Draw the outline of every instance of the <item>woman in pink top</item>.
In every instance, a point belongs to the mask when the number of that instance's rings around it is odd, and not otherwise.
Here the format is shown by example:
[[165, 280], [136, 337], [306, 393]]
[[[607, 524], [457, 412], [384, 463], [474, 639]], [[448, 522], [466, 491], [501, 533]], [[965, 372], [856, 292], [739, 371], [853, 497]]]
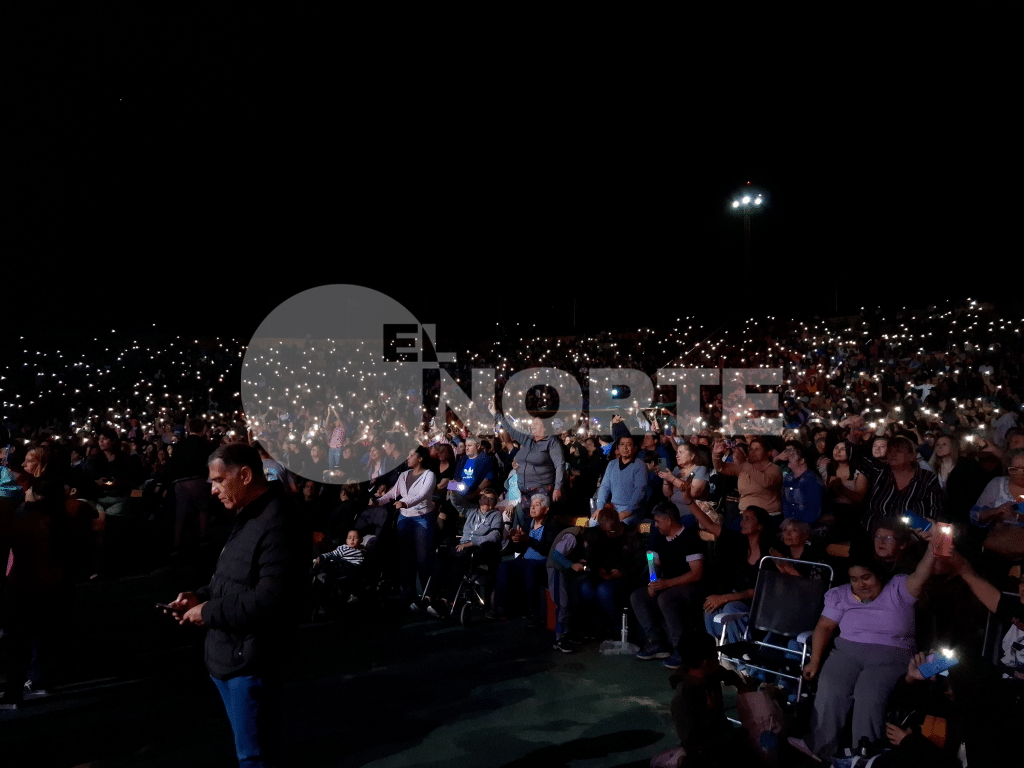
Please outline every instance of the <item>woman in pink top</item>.
[[743, 510], [750, 506], [760, 506], [771, 515], [781, 514], [782, 472], [772, 461], [769, 446], [759, 436], [749, 440], [749, 449], [746, 460], [741, 463], [724, 463], [722, 457], [726, 448], [724, 441], [716, 442], [712, 454], [714, 468], [720, 474], [738, 477], [738, 491], [740, 495], [739, 508]]
[[[830, 589], [825, 596], [825, 606], [814, 632], [810, 660], [803, 670], [804, 679], [812, 680], [820, 676], [811, 722], [811, 732], [805, 741], [790, 739], [793, 747], [827, 760], [835, 756], [851, 702], [853, 706], [852, 736], [854, 746], [865, 736], [872, 742], [885, 735], [884, 720], [886, 702], [897, 681], [905, 672], [915, 648], [914, 605], [932, 573], [935, 560], [930, 546], [911, 575], [896, 575], [886, 582], [884, 572], [875, 560], [868, 558], [859, 559], [849, 567], [850, 584]], [[822, 666], [823, 656], [836, 629], [841, 630], [833, 651]], [[922, 535], [930, 539], [930, 532]]]

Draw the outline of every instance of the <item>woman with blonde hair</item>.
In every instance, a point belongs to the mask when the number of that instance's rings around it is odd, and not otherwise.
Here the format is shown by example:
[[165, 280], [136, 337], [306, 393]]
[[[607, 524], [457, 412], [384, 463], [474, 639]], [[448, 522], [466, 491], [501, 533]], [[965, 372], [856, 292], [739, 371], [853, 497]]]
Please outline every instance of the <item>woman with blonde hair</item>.
[[28, 450], [22, 464], [23, 471], [35, 477], [42, 477], [46, 471], [50, 457], [50, 451], [44, 446], [38, 446]]
[[959, 442], [950, 436], [943, 435], [936, 438], [932, 456], [928, 462], [945, 492], [946, 499], [944, 510], [946, 519], [959, 524], [966, 524], [969, 520], [970, 510], [986, 485], [986, 476], [978, 463], [974, 459], [961, 455]]

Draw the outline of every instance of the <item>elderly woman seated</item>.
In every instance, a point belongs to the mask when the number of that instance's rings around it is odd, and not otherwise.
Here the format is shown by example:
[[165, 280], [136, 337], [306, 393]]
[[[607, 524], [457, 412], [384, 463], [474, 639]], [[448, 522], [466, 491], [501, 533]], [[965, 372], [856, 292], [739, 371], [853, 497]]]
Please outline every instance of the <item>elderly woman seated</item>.
[[520, 606], [527, 619], [527, 626], [533, 628], [542, 627], [545, 623], [546, 608], [545, 591], [547, 580], [546, 564], [551, 545], [557, 533], [555, 522], [548, 516], [552, 500], [545, 492], [531, 496], [529, 511], [530, 522], [528, 530], [518, 527], [514, 528], [509, 536], [516, 558], [502, 561], [499, 567], [494, 602], [494, 609], [485, 615], [490, 619], [506, 618], [513, 606]]
[[[810, 563], [822, 562], [823, 552], [810, 543], [812, 529], [810, 525], [793, 517], [783, 521], [780, 528], [781, 544], [776, 548], [770, 548], [769, 552], [772, 556], [802, 561]], [[779, 571], [792, 575], [808, 576], [819, 578], [821, 574], [817, 568], [789, 563], [780, 562], [776, 564]]]

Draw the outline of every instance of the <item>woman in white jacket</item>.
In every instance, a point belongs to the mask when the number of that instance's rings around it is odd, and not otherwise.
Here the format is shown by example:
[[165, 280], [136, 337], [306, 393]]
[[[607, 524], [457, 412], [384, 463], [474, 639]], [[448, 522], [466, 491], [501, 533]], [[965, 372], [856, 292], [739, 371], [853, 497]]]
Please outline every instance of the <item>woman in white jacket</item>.
[[418, 572], [421, 584], [425, 584], [432, 569], [434, 549], [433, 544], [435, 525], [432, 496], [437, 484], [435, 473], [426, 468], [430, 458], [428, 449], [418, 445], [408, 456], [407, 463], [410, 469], [400, 474], [397, 483], [384, 495], [370, 502], [371, 506], [383, 506], [392, 501], [399, 511], [398, 528], [399, 562], [401, 585], [401, 603], [413, 607], [416, 594], [416, 577]]

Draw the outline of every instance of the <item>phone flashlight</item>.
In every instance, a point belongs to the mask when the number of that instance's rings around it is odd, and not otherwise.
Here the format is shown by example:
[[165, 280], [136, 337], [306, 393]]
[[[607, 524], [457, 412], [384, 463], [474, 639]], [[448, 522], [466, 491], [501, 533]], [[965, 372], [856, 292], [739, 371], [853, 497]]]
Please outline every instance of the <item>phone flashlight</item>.
[[939, 557], [947, 557], [951, 556], [952, 552], [953, 526], [949, 525], [939, 525], [939, 534], [936, 538], [934, 554]]

